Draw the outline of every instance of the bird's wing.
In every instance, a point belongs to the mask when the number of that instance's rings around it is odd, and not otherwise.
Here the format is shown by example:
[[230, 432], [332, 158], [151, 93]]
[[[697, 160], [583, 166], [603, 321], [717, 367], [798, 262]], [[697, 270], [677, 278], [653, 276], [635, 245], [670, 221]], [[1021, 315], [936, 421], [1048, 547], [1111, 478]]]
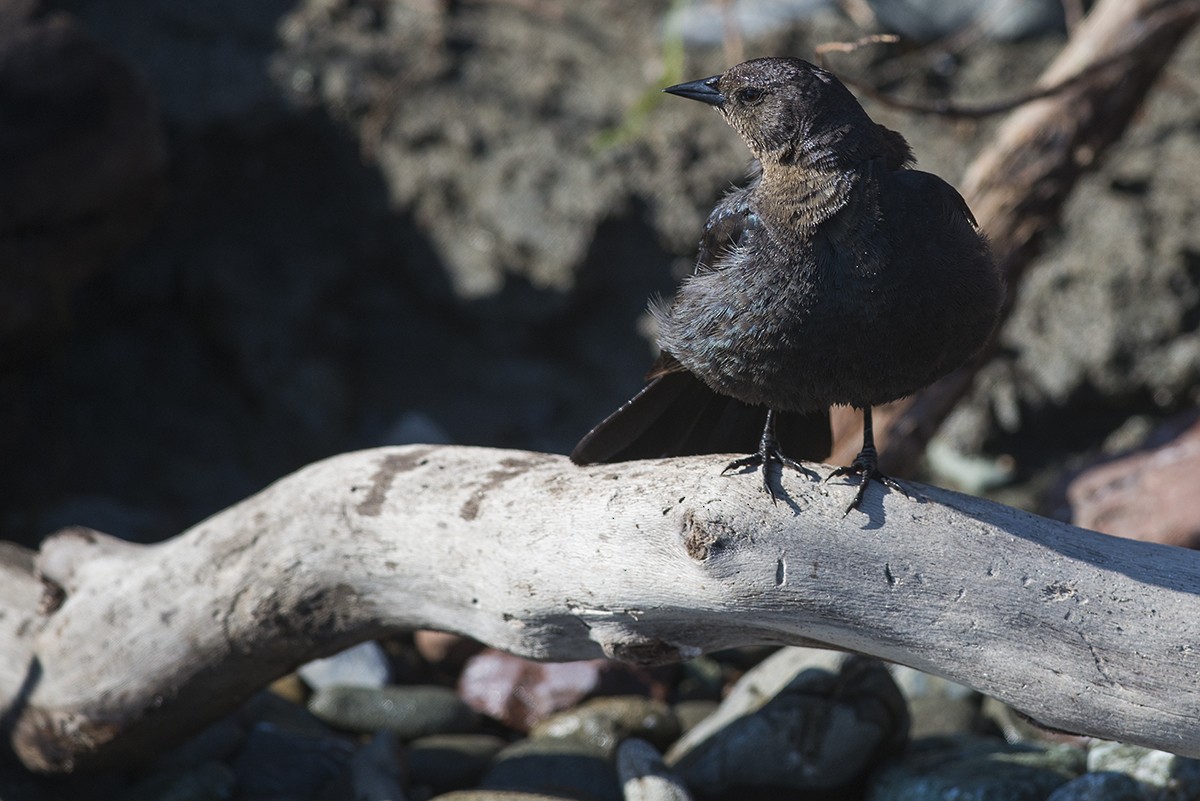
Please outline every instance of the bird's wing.
[[763, 226], [761, 220], [751, 207], [750, 201], [755, 183], [747, 187], [730, 193], [713, 209], [706, 222], [698, 250], [695, 272], [700, 273], [717, 268], [720, 257], [734, 248], [747, 246], [750, 238]]
[[977, 221], [963, 197], [954, 187], [936, 175], [916, 170], [903, 170], [893, 173], [893, 177], [905, 190], [905, 197], [914, 198], [918, 197], [927, 198], [940, 206], [945, 221], [950, 222], [966, 221], [974, 228], [979, 229]]

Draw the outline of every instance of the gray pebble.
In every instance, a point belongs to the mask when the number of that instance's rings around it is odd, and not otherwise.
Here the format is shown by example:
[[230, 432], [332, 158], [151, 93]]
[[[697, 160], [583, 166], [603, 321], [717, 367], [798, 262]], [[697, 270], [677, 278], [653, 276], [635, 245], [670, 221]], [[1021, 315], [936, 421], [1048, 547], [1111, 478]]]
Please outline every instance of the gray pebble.
[[697, 726], [715, 712], [719, 706], [719, 702], [711, 700], [687, 700], [676, 703], [673, 708], [684, 734]]
[[632, 738], [622, 742], [618, 749], [616, 759], [618, 778], [624, 791], [624, 801], [691, 801], [691, 796], [681, 779], [664, 764], [660, 753], [650, 742], [639, 738]]
[[1200, 760], [1179, 756], [1166, 752], [1143, 747], [1112, 742], [1098, 742], [1090, 748], [1087, 757], [1087, 765], [1090, 772], [1113, 771], [1127, 774], [1144, 785], [1144, 797], [1153, 801], [1190, 801], [1200, 797]]
[[477, 714], [465, 705], [451, 689], [437, 686], [396, 686], [379, 689], [337, 686], [321, 689], [309, 701], [309, 710], [320, 719], [335, 727], [349, 731], [367, 733], [388, 730], [405, 740], [441, 733], [461, 733], [473, 731], [480, 725]]
[[159, 772], [146, 778], [124, 795], [125, 801], [225, 801], [232, 797], [236, 779], [233, 770], [220, 762], [210, 762], [184, 772]]
[[530, 732], [530, 738], [554, 738], [575, 740], [587, 744], [608, 755], [612, 754], [621, 740], [635, 736], [644, 738], [660, 748], [666, 748], [680, 736], [680, 724], [673, 711], [664, 703], [639, 696], [616, 696], [592, 699], [574, 708], [557, 713], [536, 725]]
[[366, 745], [358, 749], [351, 759], [349, 767], [349, 778], [350, 794], [339, 794], [339, 798], [352, 798], [356, 801], [406, 801], [406, 796], [401, 785], [401, 773], [397, 752], [398, 745], [396, 736], [389, 732], [381, 732]]
[[1142, 801], [1142, 789], [1139, 783], [1125, 774], [1114, 772], [1097, 772], [1085, 774], [1062, 785], [1049, 796], [1045, 801]]
[[444, 734], [421, 738], [412, 742], [407, 750], [408, 776], [411, 785], [428, 787], [435, 793], [442, 793], [471, 787], [479, 781], [493, 758], [507, 743], [497, 736], [482, 734]]
[[355, 749], [352, 744], [338, 737], [303, 734], [278, 729], [270, 724], [260, 723], [249, 732], [245, 742], [233, 761], [232, 766], [235, 774], [239, 801], [273, 801], [283, 798], [311, 799], [316, 791], [342, 775]]
[[300, 667], [297, 672], [302, 680], [314, 691], [333, 686], [350, 686], [374, 688], [378, 689], [387, 685], [391, 678], [391, 666], [386, 654], [377, 642], [370, 641], [361, 643], [332, 656], [312, 661]]
[[563, 801], [563, 796], [517, 791], [491, 790], [469, 790], [465, 791], [459, 791], [437, 796], [429, 801]]
[[1084, 756], [1079, 750], [1066, 746], [1009, 745], [1001, 740], [960, 735], [946, 738], [929, 738], [913, 745], [903, 758], [894, 761], [873, 776], [866, 797], [867, 801], [940, 801], [945, 798], [984, 799], [991, 801], [1043, 801], [1051, 793], [1084, 771]]
[[848, 786], [860, 780], [881, 754], [903, 744], [909, 721], [904, 700], [886, 668], [878, 661], [860, 657], [817, 653], [804, 649], [782, 649], [747, 673], [716, 712], [678, 741], [665, 759], [693, 786], [712, 792], [762, 786], [827, 791]]
[[517, 791], [553, 794], [570, 798], [582, 797], [594, 801], [621, 801], [622, 795], [614, 767], [604, 751], [575, 741], [555, 738], [525, 739], [512, 744], [499, 753], [481, 782], [480, 789]]

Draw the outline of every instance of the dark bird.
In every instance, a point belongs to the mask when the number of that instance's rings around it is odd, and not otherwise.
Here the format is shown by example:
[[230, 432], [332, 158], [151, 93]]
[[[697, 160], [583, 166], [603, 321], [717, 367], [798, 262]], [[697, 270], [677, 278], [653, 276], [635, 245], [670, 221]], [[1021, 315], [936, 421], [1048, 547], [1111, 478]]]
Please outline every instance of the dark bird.
[[707, 218], [694, 273], [683, 281], [671, 305], [652, 304], [662, 354], [648, 375], [648, 386], [583, 437], [570, 457], [578, 464], [751, 449], [757, 435], [757, 452], [731, 463], [726, 469], [761, 466], [765, 489], [775, 499], [767, 468], [772, 463], [804, 470], [795, 458], [823, 460], [830, 452], [829, 406], [847, 405], [863, 410], [864, 446], [851, 465], [832, 474], [859, 476], [859, 490], [846, 512], [859, 506], [871, 478], [893, 484], [878, 471], [870, 408], [914, 393], [963, 364], [988, 340], [997, 320], [1005, 289], [986, 242], [963, 198], [937, 176], [912, 169], [913, 154], [903, 136], [872, 121], [847, 88], [829, 72], [797, 58], [764, 58], [744, 62], [716, 76], [669, 87], [664, 91], [714, 106], [757, 158], [757, 174], [747, 187], [729, 192]]

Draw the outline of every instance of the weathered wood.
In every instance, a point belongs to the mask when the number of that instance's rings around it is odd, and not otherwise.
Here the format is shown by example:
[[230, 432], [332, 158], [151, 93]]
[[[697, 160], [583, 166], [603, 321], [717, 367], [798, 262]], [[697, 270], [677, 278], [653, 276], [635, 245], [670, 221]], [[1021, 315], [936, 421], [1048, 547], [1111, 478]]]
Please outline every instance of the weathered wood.
[[578, 468], [560, 456], [464, 447], [407, 446], [346, 454], [309, 466], [163, 544], [135, 547], [85, 530], [69, 530], [47, 540], [37, 557], [40, 570], [66, 595], [38, 612], [42, 592], [18, 557], [0, 560], [0, 704], [15, 752], [34, 770], [61, 771], [143, 760], [298, 664], [358, 641], [405, 629], [428, 628], [459, 632], [514, 653], [555, 661], [607, 656], [643, 662], [683, 659], [719, 648], [755, 643], [819, 643], [874, 655], [960, 681], [1001, 699], [1051, 726], [1200, 757], [1200, 553], [1092, 533], [967, 496], [913, 484], [914, 499], [873, 485], [860, 513], [842, 514], [853, 487], [785, 474], [788, 503], [771, 504], [757, 474], [721, 475], [725, 459], [712, 456]]

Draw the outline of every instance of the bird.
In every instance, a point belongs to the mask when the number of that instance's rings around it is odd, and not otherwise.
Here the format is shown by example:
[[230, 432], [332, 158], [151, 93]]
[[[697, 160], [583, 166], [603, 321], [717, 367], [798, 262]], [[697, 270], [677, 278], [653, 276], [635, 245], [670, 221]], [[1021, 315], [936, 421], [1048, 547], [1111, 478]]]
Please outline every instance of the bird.
[[665, 92], [711, 105], [741, 137], [755, 159], [750, 182], [722, 197], [705, 223], [693, 273], [682, 281], [671, 303], [651, 302], [660, 354], [647, 376], [645, 388], [583, 436], [570, 457], [577, 464], [753, 450], [725, 470], [761, 469], [764, 490], [777, 501], [769, 475], [772, 464], [810, 473], [798, 460], [827, 459], [830, 449], [829, 408], [843, 404], [862, 411], [864, 444], [852, 463], [830, 474], [858, 478], [858, 489], [845, 514], [860, 507], [871, 480], [900, 488], [879, 470], [871, 408], [911, 395], [967, 362], [988, 342], [999, 317], [1006, 289], [986, 239], [962, 196], [940, 177], [914, 169], [914, 155], [904, 136], [873, 121], [846, 86], [828, 71], [799, 58], [769, 57], [741, 62], [721, 74], [668, 87]]

